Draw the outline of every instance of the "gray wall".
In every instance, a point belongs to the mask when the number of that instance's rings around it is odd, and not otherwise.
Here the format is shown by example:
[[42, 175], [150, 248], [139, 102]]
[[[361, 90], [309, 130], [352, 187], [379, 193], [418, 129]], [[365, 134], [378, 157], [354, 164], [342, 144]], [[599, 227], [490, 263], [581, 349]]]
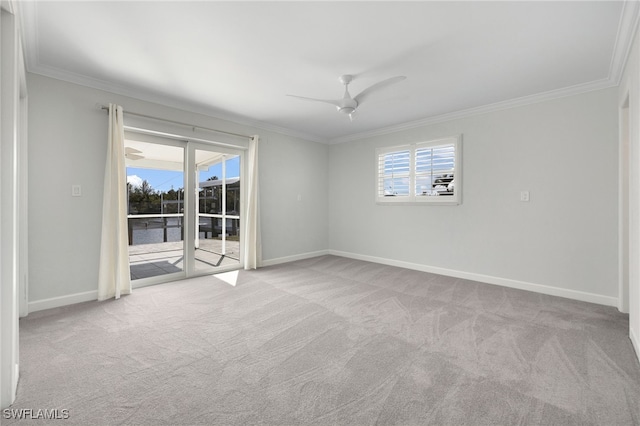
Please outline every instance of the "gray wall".
[[[541, 291], [546, 286], [569, 290], [560, 294], [579, 297], [583, 293], [596, 296], [586, 299], [612, 304], [617, 296], [618, 159], [617, 90], [613, 88], [465, 118], [331, 146], [329, 155], [330, 177], [329, 245], [332, 250], [349, 255], [378, 258], [472, 274], [483, 279], [488, 277], [519, 281]], [[462, 133], [463, 177], [462, 205], [456, 206], [419, 206], [377, 205], [374, 200], [375, 147], [422, 141]], [[530, 191], [530, 202], [519, 202], [521, 189]]]
[[[30, 301], [47, 300], [96, 290], [107, 119], [95, 104], [119, 103], [132, 111], [241, 133], [261, 135], [260, 164], [263, 259], [269, 264], [317, 253], [332, 252], [463, 274], [486, 281], [505, 280], [527, 284], [534, 290], [560, 289], [562, 295], [611, 304], [617, 299], [618, 156], [617, 90], [613, 88], [470, 117], [330, 146], [258, 129], [30, 74], [28, 78], [30, 97], [29, 107]], [[374, 148], [427, 140], [455, 134], [463, 134], [463, 189], [461, 206], [402, 206], [374, 204]], [[82, 184], [83, 197], [70, 197], [71, 184]], [[531, 202], [519, 202], [520, 190], [530, 190]]]
[[[101, 225], [102, 194], [107, 134], [107, 114], [95, 104], [119, 103], [126, 110], [228, 131], [262, 136], [259, 151], [260, 198], [263, 256], [266, 261], [327, 249], [328, 146], [272, 132], [265, 131], [73, 84], [29, 73], [29, 218], [30, 302], [96, 291]], [[71, 197], [71, 184], [81, 184], [83, 197]]]

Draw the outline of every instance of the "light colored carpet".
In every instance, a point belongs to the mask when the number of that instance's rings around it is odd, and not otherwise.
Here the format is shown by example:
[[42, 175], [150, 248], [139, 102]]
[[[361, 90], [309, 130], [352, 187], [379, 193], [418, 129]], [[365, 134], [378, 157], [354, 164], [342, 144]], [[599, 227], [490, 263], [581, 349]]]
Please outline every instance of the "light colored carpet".
[[[417, 424], [480, 425], [636, 425], [640, 423], [640, 368], [628, 337], [628, 317], [613, 308], [338, 257], [326, 256], [240, 273], [235, 287], [210, 276], [136, 290], [118, 301], [91, 302], [34, 313], [21, 321], [21, 378], [17, 400], [12, 409], [69, 409], [69, 419], [50, 422], [56, 424], [108, 425], [112, 424], [327, 425]], [[3, 419], [3, 424], [48, 424], [43, 420], [18, 422]]]

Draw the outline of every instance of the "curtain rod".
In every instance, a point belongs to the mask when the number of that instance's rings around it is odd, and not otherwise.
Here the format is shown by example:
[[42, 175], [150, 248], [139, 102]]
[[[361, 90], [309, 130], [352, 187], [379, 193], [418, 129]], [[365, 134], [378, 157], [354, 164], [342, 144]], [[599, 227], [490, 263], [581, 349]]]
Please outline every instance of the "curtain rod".
[[[126, 114], [140, 117], [174, 124], [183, 126], [190, 127], [194, 130], [199, 129], [219, 133], [240, 137], [250, 139], [254, 138], [252, 136], [246, 135], [215, 129], [204, 127], [176, 121], [161, 118], [127, 111], [122, 111]], [[100, 105], [100, 108], [104, 110], [109, 110], [109, 107], [104, 105]]]

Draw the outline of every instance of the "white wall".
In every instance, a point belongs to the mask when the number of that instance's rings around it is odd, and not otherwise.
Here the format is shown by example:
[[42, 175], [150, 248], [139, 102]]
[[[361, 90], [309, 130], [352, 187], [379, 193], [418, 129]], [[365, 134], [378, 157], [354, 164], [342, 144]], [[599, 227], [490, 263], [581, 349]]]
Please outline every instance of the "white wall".
[[[640, 63], [640, 42], [638, 34], [636, 34], [618, 92], [618, 105], [623, 116], [627, 113], [627, 135], [621, 134], [620, 141], [620, 163], [622, 169], [626, 165], [628, 169], [628, 191], [621, 191], [620, 197], [625, 201], [620, 205], [627, 208], [628, 212], [621, 212], [621, 225], [620, 230], [622, 234], [627, 233], [628, 241], [628, 252], [621, 246], [621, 267], [627, 269], [620, 272], [628, 277], [628, 299], [627, 303], [629, 314], [629, 333], [637, 354], [640, 360]], [[628, 151], [624, 148], [625, 136], [628, 141]], [[628, 106], [628, 110], [624, 110], [624, 106]], [[621, 235], [621, 240], [626, 236]]]
[[[102, 195], [107, 133], [107, 114], [95, 104], [119, 103], [128, 111], [244, 134], [257, 134], [261, 136], [259, 152], [260, 194], [263, 258], [267, 262], [324, 250], [327, 246], [327, 176], [328, 146], [272, 132], [265, 131], [73, 84], [33, 74], [28, 74], [29, 100], [29, 148], [30, 302], [31, 310], [83, 300], [91, 300], [97, 288], [97, 283]], [[81, 184], [83, 197], [71, 197], [71, 184]]]
[[[331, 146], [329, 155], [330, 175], [329, 247], [335, 253], [437, 272], [611, 305], [616, 305], [618, 288], [617, 227], [618, 219], [617, 90], [613, 88], [465, 118]], [[456, 206], [418, 206], [376, 205], [374, 201], [374, 151], [376, 147], [423, 141], [462, 133], [463, 179], [462, 205]], [[530, 190], [530, 202], [519, 202], [520, 190]]]

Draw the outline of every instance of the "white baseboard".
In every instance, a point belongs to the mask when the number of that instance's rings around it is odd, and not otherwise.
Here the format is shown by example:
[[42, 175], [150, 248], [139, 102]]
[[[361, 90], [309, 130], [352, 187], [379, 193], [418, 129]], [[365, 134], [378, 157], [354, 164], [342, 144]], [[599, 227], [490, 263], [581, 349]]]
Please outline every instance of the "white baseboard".
[[366, 261], [409, 269], [432, 273], [491, 284], [535, 292], [555, 296], [614, 307], [618, 306], [618, 299], [615, 297], [610, 297], [596, 294], [544, 285], [497, 277], [431, 266], [377, 257], [333, 250], [329, 250], [329, 254]]
[[12, 387], [12, 404], [14, 403], [17, 396], [17, 390], [19, 381], [20, 373], [19, 363], [15, 363], [14, 367], [14, 371]]
[[630, 339], [635, 350], [637, 358], [640, 362], [640, 338], [639, 340], [638, 335], [632, 326], [631, 328], [630, 326], [629, 335]]
[[[96, 290], [90, 291], [52, 298], [33, 301], [28, 302], [28, 312], [33, 312], [89, 301], [97, 300], [98, 293]], [[329, 250], [324, 250], [320, 251], [312, 252], [262, 261], [260, 266], [269, 266], [300, 260], [316, 257], [329, 254]], [[137, 288], [145, 285], [138, 285], [133, 288]]]
[[[335, 250], [321, 250], [319, 251], [311, 252], [271, 259], [263, 260], [260, 266], [271, 266], [326, 255], [332, 255], [421, 271], [497, 285], [582, 301], [609, 306], [618, 306], [618, 298], [610, 297], [596, 294], [515, 280], [425, 265]], [[97, 290], [46, 299], [28, 302], [29, 313], [88, 301], [97, 300]], [[638, 338], [634, 335], [634, 345], [640, 357], [640, 348]]]
[[43, 310], [89, 301], [97, 300], [98, 294], [98, 290], [90, 291], [46, 299], [31, 301], [28, 304], [28, 309], [29, 313]]
[[260, 266], [271, 266], [284, 263], [307, 259], [320, 256], [331, 254], [329, 250], [319, 250], [321, 251], [310, 252], [289, 256], [271, 259], [265, 260], [261, 262]]

